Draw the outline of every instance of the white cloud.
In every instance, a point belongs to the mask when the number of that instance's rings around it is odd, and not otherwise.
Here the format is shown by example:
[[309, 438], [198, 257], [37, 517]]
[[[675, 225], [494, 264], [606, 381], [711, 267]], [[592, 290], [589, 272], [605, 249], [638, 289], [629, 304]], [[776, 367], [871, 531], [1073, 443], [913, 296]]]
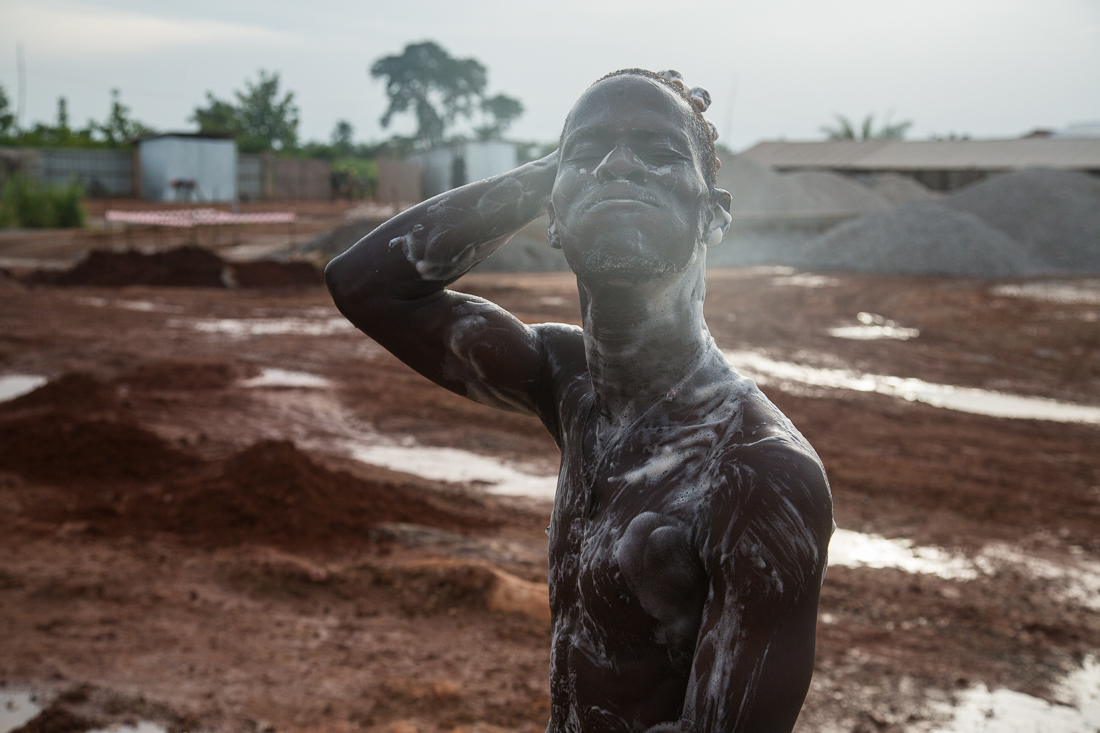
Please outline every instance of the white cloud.
[[18, 0], [5, 4], [1, 33], [6, 41], [21, 42], [38, 57], [66, 57], [96, 55], [116, 56], [137, 55], [170, 49], [232, 43], [255, 45], [285, 44], [296, 40], [293, 35], [254, 26], [212, 20], [168, 18], [83, 4], [42, 3]]

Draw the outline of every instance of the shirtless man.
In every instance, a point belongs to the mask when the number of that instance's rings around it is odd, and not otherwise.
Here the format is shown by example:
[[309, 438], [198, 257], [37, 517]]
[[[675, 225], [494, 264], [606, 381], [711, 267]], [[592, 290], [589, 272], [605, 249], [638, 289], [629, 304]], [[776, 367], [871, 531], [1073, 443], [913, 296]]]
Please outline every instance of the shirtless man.
[[[584, 93], [567, 117], [558, 152], [508, 173], [442, 194], [389, 220], [328, 266], [326, 277], [338, 309], [360, 329], [436, 384], [479, 402], [539, 417], [562, 451], [561, 465], [549, 535], [549, 579], [553, 629], [549, 733], [791, 731], [812, 675], [817, 607], [833, 520], [829, 487], [817, 454], [784, 416], [724, 359], [702, 319], [706, 247], [721, 241], [729, 225], [730, 194], [715, 187], [718, 165], [711, 131], [700, 113], [708, 97], [701, 89], [686, 93], [679, 77], [628, 69], [601, 79]], [[545, 210], [550, 214], [549, 243], [562, 249], [577, 279], [584, 329], [560, 324], [525, 325], [491, 302], [445, 289]]]

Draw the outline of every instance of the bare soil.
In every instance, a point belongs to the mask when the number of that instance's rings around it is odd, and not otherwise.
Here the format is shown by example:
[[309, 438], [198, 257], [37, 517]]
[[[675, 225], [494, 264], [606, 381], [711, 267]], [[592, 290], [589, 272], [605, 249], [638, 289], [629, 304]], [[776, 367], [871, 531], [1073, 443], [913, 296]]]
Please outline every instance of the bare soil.
[[[194, 327], [214, 319], [295, 319], [323, 325], [339, 316], [321, 287], [270, 289], [33, 287], [0, 276], [0, 374], [42, 374], [49, 386], [0, 406], [0, 684], [33, 688], [50, 707], [25, 730], [86, 730], [89, 726], [152, 720], [178, 731], [537, 731], [547, 724], [549, 633], [544, 617], [493, 601], [504, 579], [522, 589], [546, 582], [546, 503], [490, 496], [479, 486], [435, 482], [351, 461], [340, 446], [371, 431], [553, 468], [557, 451], [536, 421], [481, 407], [431, 386], [357, 331], [342, 328], [250, 335]], [[973, 553], [992, 543], [1006, 543], [1056, 563], [1100, 558], [1100, 427], [988, 418], [860, 392], [766, 390], [821, 454], [833, 486], [838, 526]], [[989, 281], [842, 275], [817, 288], [775, 270], [719, 270], [708, 277], [707, 318], [722, 348], [764, 350], [777, 358], [961, 385], [1100, 405], [1100, 339], [1095, 306], [998, 297]], [[1100, 646], [1098, 614], [1058, 599], [1045, 581], [1009, 567], [967, 582], [886, 569], [832, 567], [823, 588], [815, 677], [798, 730], [904, 731], [929, 723], [929, 703], [978, 682], [1049, 697], [1055, 680]], [[466, 277], [457, 287], [491, 298], [527, 321], [578, 321], [575, 287], [569, 275], [483, 275]], [[910, 341], [847, 341], [828, 336], [829, 327], [854, 324], [857, 312], [875, 313], [922, 332]], [[272, 367], [319, 375], [333, 384], [323, 389], [245, 387], [245, 381]]]

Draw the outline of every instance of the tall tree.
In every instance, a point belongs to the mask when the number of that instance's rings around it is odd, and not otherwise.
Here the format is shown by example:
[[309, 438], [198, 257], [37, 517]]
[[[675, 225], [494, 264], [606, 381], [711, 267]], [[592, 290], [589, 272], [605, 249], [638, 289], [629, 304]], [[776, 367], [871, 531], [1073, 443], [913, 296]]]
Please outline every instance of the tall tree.
[[4, 89], [0, 86], [0, 138], [6, 138], [16, 135], [16, 121], [15, 114], [10, 111], [10, 102]]
[[150, 128], [130, 117], [130, 108], [121, 102], [120, 91], [116, 88], [111, 90], [111, 105], [109, 114], [104, 122], [93, 127], [110, 147], [119, 147], [151, 132]]
[[474, 129], [480, 139], [484, 140], [500, 138], [508, 127], [521, 116], [524, 110], [522, 103], [518, 99], [502, 94], [498, 94], [490, 98], [482, 99], [480, 106], [482, 112], [489, 118], [489, 122]]
[[200, 132], [233, 135], [243, 152], [259, 152], [265, 150], [290, 150], [297, 146], [298, 139], [299, 111], [294, 102], [294, 93], [289, 91], [280, 96], [280, 84], [279, 73], [260, 70], [258, 82], [245, 81], [245, 91], [235, 91], [236, 103], [220, 100], [207, 91], [207, 107], [196, 107], [190, 119], [199, 124]]
[[352, 150], [354, 143], [353, 139], [354, 133], [354, 129], [350, 122], [346, 120], [339, 120], [335, 125], [331, 137], [331, 141], [332, 145], [340, 155], [346, 155]]
[[417, 139], [432, 143], [441, 141], [447, 128], [460, 116], [469, 118], [474, 110], [474, 104], [482, 97], [487, 81], [486, 68], [474, 58], [460, 59], [452, 57], [447, 51], [431, 40], [407, 45], [401, 55], [393, 55], [380, 58], [369, 69], [374, 78], [385, 78], [389, 106], [380, 121], [383, 127], [388, 127], [394, 115], [411, 111], [415, 116], [418, 124]]

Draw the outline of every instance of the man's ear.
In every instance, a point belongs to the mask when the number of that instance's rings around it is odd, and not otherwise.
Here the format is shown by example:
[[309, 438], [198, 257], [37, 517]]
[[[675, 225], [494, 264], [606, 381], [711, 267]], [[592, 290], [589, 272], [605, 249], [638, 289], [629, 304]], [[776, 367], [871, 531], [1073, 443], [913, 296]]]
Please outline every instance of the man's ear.
[[704, 243], [710, 247], [720, 243], [728, 231], [732, 220], [730, 212], [732, 197], [729, 192], [715, 187], [711, 193], [711, 200], [706, 219], [706, 228], [704, 234]]
[[560, 250], [562, 247], [556, 224], [554, 208], [552, 203], [548, 203], [547, 207], [547, 211], [550, 221], [547, 231], [547, 243], [553, 248]]

